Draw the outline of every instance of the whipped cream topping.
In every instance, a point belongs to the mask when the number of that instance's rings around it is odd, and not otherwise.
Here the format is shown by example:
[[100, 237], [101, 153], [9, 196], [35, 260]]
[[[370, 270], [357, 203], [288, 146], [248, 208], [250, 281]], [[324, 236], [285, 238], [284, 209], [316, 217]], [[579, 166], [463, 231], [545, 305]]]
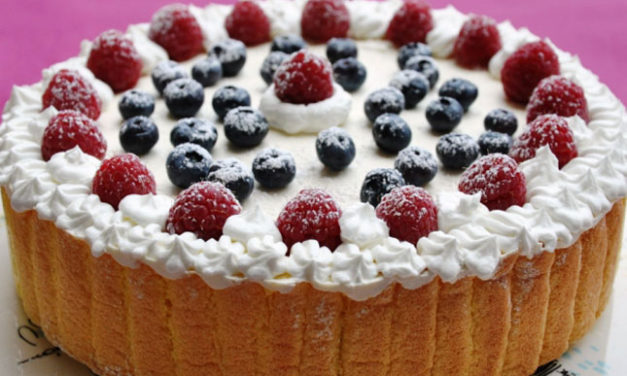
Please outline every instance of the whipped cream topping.
[[447, 58], [451, 56], [453, 52], [455, 42], [464, 23], [469, 17], [459, 11], [451, 5], [441, 9], [432, 10], [432, 14], [434, 26], [432, 30], [427, 34], [426, 41], [431, 48], [434, 56], [440, 58]]
[[398, 0], [389, 0], [387, 1], [349, 1], [345, 3], [350, 15], [350, 27], [348, 33], [349, 37], [357, 39], [379, 39], [384, 37], [389, 24], [397, 10], [402, 6], [402, 1]]

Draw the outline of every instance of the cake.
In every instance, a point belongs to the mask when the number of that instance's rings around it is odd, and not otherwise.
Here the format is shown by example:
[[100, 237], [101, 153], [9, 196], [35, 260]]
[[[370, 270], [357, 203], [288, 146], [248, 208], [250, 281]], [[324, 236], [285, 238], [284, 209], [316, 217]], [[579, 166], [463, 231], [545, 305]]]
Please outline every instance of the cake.
[[[624, 106], [578, 59], [528, 31], [482, 17], [462, 14], [451, 6], [433, 10], [423, 1], [266, 1], [203, 7], [172, 5], [159, 10], [150, 24], [131, 25], [125, 33], [109, 31], [82, 46], [80, 55], [43, 70], [41, 83], [14, 88], [0, 126], [0, 177], [16, 286], [26, 313], [53, 343], [100, 375], [529, 375], [540, 365], [559, 356], [588, 331], [608, 303], [620, 248], [627, 190], [626, 118]], [[266, 58], [271, 49], [286, 52], [275, 61]], [[300, 33], [309, 43], [307, 51], [298, 48]], [[412, 167], [413, 157], [424, 163]]]

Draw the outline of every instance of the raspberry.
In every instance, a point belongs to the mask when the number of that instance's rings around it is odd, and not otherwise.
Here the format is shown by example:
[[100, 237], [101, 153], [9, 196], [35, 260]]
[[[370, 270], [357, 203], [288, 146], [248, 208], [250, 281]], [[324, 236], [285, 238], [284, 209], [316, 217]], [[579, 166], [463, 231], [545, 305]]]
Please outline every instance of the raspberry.
[[124, 91], [135, 86], [141, 75], [143, 64], [141, 59], [132, 41], [117, 30], [108, 30], [97, 37], [92, 46], [87, 63], [87, 67], [93, 72], [95, 76], [105, 82], [116, 92]]
[[224, 224], [228, 218], [241, 212], [241, 206], [229, 189], [219, 183], [203, 181], [194, 184], [180, 193], [176, 198], [174, 203], [170, 210], [166, 225], [166, 231], [173, 234], [181, 234], [185, 232], [192, 232], [199, 238], [204, 240], [217, 239], [221, 236]]
[[125, 197], [131, 194], [156, 194], [156, 184], [154, 176], [135, 154], [122, 154], [103, 161], [100, 167], [93, 178], [92, 187], [92, 192], [100, 197], [100, 201], [111, 204], [117, 210], [120, 201]]
[[554, 114], [565, 117], [577, 115], [587, 122], [589, 121], [587, 102], [582, 88], [572, 81], [562, 76], [557, 75], [553, 75], [542, 80], [534, 90], [531, 96], [527, 109], [527, 122], [529, 123], [539, 116], [545, 114]]
[[343, 38], [347, 36], [350, 24], [350, 19], [348, 11], [342, 0], [308, 0], [303, 9], [301, 20], [301, 32], [303, 37], [313, 43], [325, 43], [332, 38]]
[[400, 47], [408, 43], [417, 42], [425, 43], [427, 33], [433, 28], [433, 22], [430, 10], [430, 6], [422, 0], [407, 0], [399, 10], [395, 14], [388, 27], [386, 34], [386, 38], [392, 41], [396, 47]]
[[168, 52], [169, 56], [172, 60], [181, 61], [189, 59], [203, 51], [203, 37], [201, 29], [197, 21], [186, 6], [181, 4], [172, 4], [163, 7], [154, 14], [150, 25], [149, 34], [149, 38], [161, 46]]
[[101, 111], [102, 103], [95, 89], [90, 82], [74, 70], [62, 69], [53, 76], [49, 84], [42, 97], [43, 109], [53, 105], [58, 111], [68, 110], [74, 110], [80, 112], [93, 119], [98, 119]]
[[559, 167], [561, 168], [578, 155], [577, 148], [575, 144], [573, 134], [565, 118], [552, 114], [539, 116], [533, 121], [514, 143], [510, 151], [509, 155], [519, 163], [534, 157], [538, 148], [547, 144], [559, 162]]
[[82, 151], [99, 159], [103, 159], [105, 155], [107, 147], [107, 143], [104, 137], [100, 131], [96, 122], [92, 119], [79, 112], [70, 110], [60, 111], [56, 116], [51, 118], [48, 125], [44, 131], [41, 148], [43, 160], [48, 161], [55, 153], [66, 151], [78, 146], [80, 147]]
[[461, 192], [468, 194], [481, 193], [481, 202], [491, 210], [505, 210], [509, 207], [515, 205], [524, 205], [526, 196], [526, 180], [524, 175], [520, 170], [516, 161], [506, 155], [497, 153], [485, 156], [474, 162], [461, 176], [458, 188]]
[[501, 41], [499, 32], [496, 23], [493, 19], [486, 16], [479, 16], [475, 15], [468, 19], [463, 25], [455, 42], [453, 53], [457, 63], [462, 66], [470, 68], [477, 67], [487, 67], [490, 60], [501, 48]]
[[325, 60], [306, 50], [302, 50], [294, 54], [280, 65], [274, 76], [275, 94], [281, 101], [296, 104], [306, 104], [318, 102], [327, 99], [333, 95], [332, 69], [329, 63]]
[[501, 72], [501, 78], [506, 96], [512, 101], [523, 104], [527, 103], [533, 90], [541, 80], [549, 76], [561, 73], [560, 72], [558, 57], [549, 45], [543, 41], [539, 41], [526, 44], [521, 47], [508, 58], [505, 62]]
[[230, 37], [241, 41], [248, 46], [252, 46], [270, 41], [270, 23], [267, 17], [261, 8], [256, 2], [250, 1], [236, 2], [232, 11], [227, 17], [225, 21], [225, 27]]
[[438, 229], [438, 210], [430, 194], [425, 190], [419, 187], [408, 185], [395, 188], [389, 193], [384, 196], [376, 209], [376, 215], [387, 223], [390, 230], [390, 235], [400, 240], [416, 244], [419, 239]]
[[333, 251], [341, 242], [339, 220], [341, 215], [341, 211], [333, 198], [327, 193], [319, 189], [305, 189], [300, 191], [298, 195], [287, 203], [279, 215], [277, 225], [284, 241], [287, 246], [291, 247], [294, 243], [301, 242], [312, 239], [318, 241], [321, 246], [325, 246]]

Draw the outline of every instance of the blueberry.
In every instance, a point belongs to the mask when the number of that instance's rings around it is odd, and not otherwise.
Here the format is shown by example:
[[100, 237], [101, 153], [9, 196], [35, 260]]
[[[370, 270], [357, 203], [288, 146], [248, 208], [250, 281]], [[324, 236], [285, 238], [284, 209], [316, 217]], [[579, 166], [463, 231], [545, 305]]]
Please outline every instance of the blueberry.
[[375, 207], [379, 204], [383, 196], [391, 191], [395, 188], [405, 185], [405, 181], [400, 172], [395, 169], [387, 168], [377, 168], [367, 173], [361, 188], [360, 195], [360, 199], [362, 202], [366, 202]]
[[387, 152], [395, 153], [405, 148], [411, 142], [412, 133], [410, 128], [406, 121], [402, 119], [399, 115], [391, 113], [386, 113], [381, 115], [375, 120], [372, 130], [374, 139], [378, 147]]
[[332, 38], [328, 43], [326, 49], [326, 54], [328, 59], [332, 64], [339, 60], [350, 57], [356, 58], [358, 53], [357, 46], [354, 40], [347, 38]]
[[256, 146], [260, 144], [268, 133], [269, 127], [267, 120], [260, 111], [247, 106], [243, 106], [230, 110], [224, 118], [224, 131], [227, 138], [230, 142], [237, 146], [246, 148]]
[[485, 129], [493, 131], [507, 134], [511, 136], [515, 133], [517, 129], [518, 123], [516, 116], [510, 111], [503, 109], [494, 109], [485, 117], [484, 122]]
[[212, 104], [214, 110], [220, 119], [223, 119], [226, 114], [232, 109], [243, 106], [250, 106], [251, 100], [249, 93], [244, 89], [230, 85], [219, 88], [213, 95]]
[[265, 58], [260, 69], [260, 73], [264, 81], [269, 85], [273, 82], [273, 79], [276, 71], [280, 65], [289, 55], [281, 51], [273, 51]]
[[439, 71], [435, 62], [431, 57], [425, 56], [415, 56], [408, 59], [403, 68], [404, 69], [411, 69], [423, 74], [428, 80], [430, 84], [430, 88], [433, 88], [436, 84], [439, 78]]
[[148, 153], [157, 142], [159, 138], [159, 133], [158, 128], [152, 120], [144, 116], [136, 116], [125, 121], [120, 129], [119, 138], [121, 145], [125, 151], [133, 153], [139, 156]]
[[151, 74], [152, 81], [159, 94], [163, 94], [164, 90], [169, 83], [177, 79], [189, 77], [185, 69], [179, 64], [173, 61], [161, 61], [153, 70]]
[[239, 160], [233, 158], [229, 158], [224, 160], [219, 160], [213, 163], [209, 169], [208, 181], [217, 182], [222, 184], [231, 191], [240, 202], [244, 201], [252, 193], [254, 186], [254, 178], [252, 174]]
[[195, 183], [206, 179], [209, 173], [209, 169], [212, 163], [212, 158], [209, 152], [201, 146], [190, 143], [183, 143], [175, 147], [169, 154], [166, 161], [166, 168], [168, 176], [171, 182], [178, 187], [182, 188], [186, 188]]
[[318, 135], [316, 141], [316, 150], [319, 160], [326, 166], [332, 170], [339, 171], [347, 167], [354, 159], [356, 152], [355, 144], [349, 134], [343, 129], [337, 127], [333, 127], [322, 131]]
[[237, 75], [243, 67], [246, 61], [247, 54], [245, 45], [241, 41], [232, 39], [227, 39], [217, 43], [212, 47], [210, 55], [217, 57], [221, 64], [223, 76], [228, 77], [232, 77]]
[[430, 182], [434, 178], [438, 171], [438, 166], [436, 158], [428, 151], [417, 146], [411, 146], [400, 151], [394, 163], [394, 167], [401, 172], [407, 184], [411, 184], [417, 186], [423, 186]]
[[402, 92], [396, 88], [390, 87], [387, 87], [377, 90], [368, 95], [364, 104], [364, 110], [367, 117], [371, 122], [374, 122], [378, 116], [384, 113], [393, 113], [398, 114], [405, 108], [405, 100]]
[[192, 78], [200, 83], [203, 87], [207, 87], [212, 86], [222, 77], [222, 67], [220, 61], [214, 56], [209, 56], [205, 58], [198, 61], [192, 68]]
[[296, 172], [295, 160], [292, 155], [288, 152], [272, 148], [268, 148], [259, 152], [253, 161], [252, 170], [257, 181], [264, 187], [270, 189], [276, 189], [285, 187], [294, 179]]
[[364, 65], [353, 57], [341, 59], [333, 63], [333, 75], [336, 82], [345, 90], [349, 92], [355, 92], [362, 86], [367, 76], [367, 72]]
[[176, 118], [190, 117], [195, 115], [201, 107], [204, 101], [204, 91], [202, 85], [193, 79], [187, 78], [182, 78], [171, 82], [167, 85], [164, 91], [165, 103], [171, 115]]
[[512, 137], [508, 134], [491, 131], [487, 131], [480, 135], [478, 139], [478, 144], [480, 148], [482, 156], [493, 153], [497, 153], [508, 154], [513, 142]]
[[444, 166], [450, 169], [462, 169], [471, 165], [474, 160], [476, 160], [480, 153], [479, 145], [477, 143], [471, 136], [465, 134], [453, 133], [442, 136], [438, 141], [436, 147], [436, 152], [438, 157]]
[[460, 103], [453, 98], [447, 97], [440, 97], [429, 104], [426, 110], [426, 117], [433, 131], [443, 133], [451, 132], [461, 121], [463, 114], [463, 109]]
[[404, 69], [406, 62], [411, 58], [415, 56], [425, 56], [430, 57], [432, 56], [432, 52], [431, 48], [427, 45], [419, 42], [410, 42], [410, 43], [403, 45], [399, 50], [397, 58], [397, 62], [400, 69]]
[[170, 134], [170, 140], [173, 146], [185, 143], [191, 143], [199, 145], [209, 151], [211, 151], [217, 141], [218, 135], [215, 125], [210, 121], [198, 118], [185, 118], [178, 121]]
[[445, 82], [439, 89], [439, 95], [443, 97], [450, 97], [455, 99], [462, 105], [464, 112], [467, 112], [469, 108], [478, 96], [478, 87], [466, 79], [454, 78]]
[[271, 44], [271, 51], [280, 51], [289, 54], [296, 52], [307, 47], [306, 43], [301, 36], [293, 34], [287, 35], [278, 36], [274, 38]]
[[405, 108], [410, 109], [415, 108], [420, 101], [426, 96], [430, 88], [430, 84], [426, 77], [422, 74], [413, 70], [402, 70], [394, 75], [394, 76], [390, 82], [390, 86], [397, 88], [403, 93], [405, 100]]
[[128, 119], [137, 116], [144, 116], [149, 117], [154, 112], [155, 104], [155, 97], [151, 94], [137, 90], [131, 90], [124, 93], [118, 105], [118, 107], [123, 119]]

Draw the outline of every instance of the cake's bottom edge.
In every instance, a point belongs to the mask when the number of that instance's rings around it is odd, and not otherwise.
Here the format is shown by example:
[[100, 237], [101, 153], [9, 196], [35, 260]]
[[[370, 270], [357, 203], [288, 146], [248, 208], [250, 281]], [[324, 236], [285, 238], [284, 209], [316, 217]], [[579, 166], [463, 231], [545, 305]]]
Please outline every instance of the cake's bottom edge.
[[415, 290], [408, 290], [395, 283], [375, 298], [360, 302], [351, 300], [343, 294], [319, 291], [304, 282], [286, 294], [266, 290], [258, 284], [247, 283], [222, 290], [213, 290], [196, 275], [177, 280], [166, 279], [145, 265], [132, 269], [119, 265], [111, 256], [93, 257], [88, 244], [59, 229], [51, 222], [39, 219], [35, 211], [14, 212], [2, 187], [2, 192], [16, 285], [27, 315], [42, 328], [49, 340], [101, 376], [136, 375], [192, 376], [199, 375], [504, 375], [528, 376], [540, 365], [558, 357], [589, 330], [608, 302], [620, 252], [626, 200], [617, 201], [610, 212], [593, 228], [583, 234], [571, 247], [541, 254], [531, 259], [513, 256], [509, 267], [494, 279], [485, 281], [472, 277], [449, 284], [437, 279]]

